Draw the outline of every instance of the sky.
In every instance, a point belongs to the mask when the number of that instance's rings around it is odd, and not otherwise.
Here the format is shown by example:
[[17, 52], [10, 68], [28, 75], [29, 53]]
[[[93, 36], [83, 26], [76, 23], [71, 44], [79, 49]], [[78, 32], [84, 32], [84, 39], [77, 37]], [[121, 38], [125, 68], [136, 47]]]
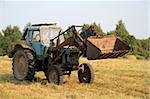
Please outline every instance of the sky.
[[11, 25], [18, 25], [22, 31], [24, 27], [28, 22], [35, 23], [58, 23], [62, 28], [64, 30], [71, 25], [79, 25], [86, 24], [84, 23], [90, 24], [94, 22], [100, 24], [104, 32], [108, 32], [112, 30], [115, 30], [115, 27], [119, 20], [123, 20], [124, 23], [129, 33], [139, 39], [148, 38], [150, 35], [150, 19], [149, 21], [150, 13], [150, 2], [147, 0], [122, 0], [124, 1], [118, 0], [110, 0], [102, 1], [104, 0], [96, 1], [88, 1], [84, 0], [80, 1], [58, 1], [60, 0], [54, 1], [49, 1], [45, 0], [41, 1], [40, 0], [36, 1], [35, 0], [31, 1], [27, 0], [28, 1], [18, 1], [0, 0], [0, 31], [6, 28], [6, 26]]

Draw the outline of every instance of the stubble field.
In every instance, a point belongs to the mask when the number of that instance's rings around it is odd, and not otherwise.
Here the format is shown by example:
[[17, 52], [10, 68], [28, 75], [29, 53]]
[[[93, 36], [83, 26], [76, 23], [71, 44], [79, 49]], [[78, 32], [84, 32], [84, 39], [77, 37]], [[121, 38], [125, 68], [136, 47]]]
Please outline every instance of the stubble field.
[[14, 80], [11, 69], [12, 67], [12, 60], [6, 57], [0, 57], [0, 99], [150, 99], [150, 62], [145, 60], [140, 60], [118, 59], [111, 59], [99, 60], [89, 61], [83, 58], [79, 59], [81, 63], [87, 62], [94, 66], [93, 67], [95, 72], [95, 79], [93, 83], [94, 84], [80, 84], [77, 77], [77, 72], [73, 72], [70, 78], [66, 76], [64, 76], [64, 84], [60, 86], [59, 86], [52, 84], [47, 83], [46, 80], [42, 80], [45, 78], [43, 73], [42, 72], [36, 73], [35, 78], [36, 76], [37, 80], [33, 82], [31, 82], [25, 81], [21, 82]]

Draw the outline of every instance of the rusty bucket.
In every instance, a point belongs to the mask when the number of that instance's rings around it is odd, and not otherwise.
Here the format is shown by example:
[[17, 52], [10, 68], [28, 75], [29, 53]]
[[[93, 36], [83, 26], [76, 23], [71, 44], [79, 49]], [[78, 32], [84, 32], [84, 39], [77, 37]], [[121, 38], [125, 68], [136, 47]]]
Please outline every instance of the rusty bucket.
[[100, 38], [93, 36], [89, 37], [86, 42], [87, 47], [86, 56], [89, 60], [102, 59], [111, 58], [115, 58], [120, 57], [124, 55], [129, 52], [130, 47], [118, 38], [116, 36], [112, 35], [108, 35], [102, 38]]

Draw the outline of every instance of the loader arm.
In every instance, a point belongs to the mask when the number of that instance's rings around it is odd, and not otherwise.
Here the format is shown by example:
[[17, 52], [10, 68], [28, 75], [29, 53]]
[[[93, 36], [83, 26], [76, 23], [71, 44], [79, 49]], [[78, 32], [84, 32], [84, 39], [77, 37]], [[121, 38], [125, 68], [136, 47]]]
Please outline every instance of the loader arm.
[[85, 55], [83, 56], [90, 60], [100, 59], [113, 58], [121, 57], [122, 56], [129, 52], [130, 48], [130, 47], [121, 40], [115, 36], [113, 35], [109, 35], [101, 38], [97, 37], [95, 31], [91, 27], [85, 31], [80, 33], [77, 32], [75, 28], [76, 26], [73, 25], [65, 31], [60, 34], [56, 37], [54, 39], [58, 38], [58, 37], [71, 29], [72, 29], [72, 31], [73, 35], [67, 39], [55, 48], [52, 50], [57, 51], [59, 49], [64, 47], [65, 46], [74, 46], [76, 47], [82, 52], [81, 55]]
[[86, 48], [85, 41], [76, 30], [74, 25], [72, 26], [65, 31], [63, 32], [53, 39], [51, 40], [57, 39], [55, 38], [59, 38], [60, 35], [64, 35], [63, 34], [71, 29], [72, 29], [73, 35], [73, 36], [68, 38], [63, 42], [57, 46], [53, 49], [54, 52], [58, 50], [59, 49], [63, 48], [65, 46], [74, 46], [78, 48], [82, 53], [85, 52]]

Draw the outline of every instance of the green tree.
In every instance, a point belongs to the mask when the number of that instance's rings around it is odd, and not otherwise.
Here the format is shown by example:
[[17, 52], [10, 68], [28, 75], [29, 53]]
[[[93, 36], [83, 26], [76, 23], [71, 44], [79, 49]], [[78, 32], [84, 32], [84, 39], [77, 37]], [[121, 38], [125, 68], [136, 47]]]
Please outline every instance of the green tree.
[[139, 50], [141, 53], [139, 54], [147, 59], [149, 59], [150, 57], [150, 37], [147, 39], [140, 40], [141, 45]]
[[83, 31], [87, 30], [90, 26], [93, 26], [98, 36], [102, 36], [106, 35], [103, 31], [100, 25], [101, 24], [96, 24], [96, 22], [95, 22], [91, 24], [84, 24], [82, 30]]
[[119, 37], [125, 42], [129, 45], [132, 46], [136, 40], [134, 36], [133, 35], [129, 35], [129, 32], [127, 30], [125, 25], [122, 20], [119, 20], [117, 25], [116, 26], [115, 30], [108, 32], [107, 31], [107, 35], [112, 35], [112, 34], [117, 36], [118, 37]]
[[103, 31], [100, 25], [101, 24], [96, 24], [95, 22], [91, 25], [94, 26], [94, 30], [95, 29], [99, 36], [103, 36], [106, 35]]
[[110, 30], [112, 31], [107, 32], [107, 35], [116, 35], [116, 31], [114, 30]]
[[2, 30], [2, 33], [5, 35], [1, 36], [3, 35], [0, 36], [1, 44], [0, 42], [1, 50], [0, 48], [1, 55], [5, 55], [12, 51], [15, 45], [21, 43], [21, 39], [20, 41], [21, 35], [22, 35], [20, 29], [19, 31], [19, 27], [15, 26], [12, 27], [10, 24], [9, 26], [7, 26], [5, 30]]
[[119, 20], [117, 25], [116, 26], [116, 32], [115, 30], [116, 35], [122, 38], [123, 39], [125, 39], [129, 34], [129, 33], [126, 28], [125, 25], [122, 20]]
[[[0, 33], [0, 47], [2, 44], [2, 40], [3, 36], [1, 32]], [[1, 46], [0, 49], [0, 56], [3, 55], [3, 51]]]

